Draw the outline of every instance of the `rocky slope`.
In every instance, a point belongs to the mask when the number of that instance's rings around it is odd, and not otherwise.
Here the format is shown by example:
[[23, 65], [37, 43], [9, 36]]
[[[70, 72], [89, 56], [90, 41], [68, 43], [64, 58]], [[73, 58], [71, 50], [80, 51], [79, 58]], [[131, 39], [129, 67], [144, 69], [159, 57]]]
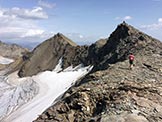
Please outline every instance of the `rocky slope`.
[[42, 43], [43, 44], [38, 45], [30, 54], [26, 55], [26, 61], [25, 63], [19, 72], [19, 76], [21, 77], [26, 76], [31, 76], [37, 74], [39, 72], [47, 70], [52, 70], [57, 64], [60, 58], [62, 58], [63, 54], [67, 53], [68, 51], [68, 55], [73, 56], [73, 50], [76, 48], [73, 48], [77, 45], [69, 39], [67, 38], [63, 35], [59, 33], [58, 34]]
[[[162, 120], [162, 55], [162, 42], [159, 41], [143, 33], [131, 26], [125, 23], [121, 23], [116, 29], [110, 36], [107, 40], [106, 43], [96, 48], [96, 45], [87, 46], [84, 50], [87, 54], [83, 56], [78, 58], [86, 65], [93, 64], [94, 68], [92, 72], [85, 77], [78, 81], [75, 86], [71, 87], [62, 97], [57, 103], [49, 108], [39, 116], [35, 122], [47, 122], [51, 121], [58, 122], [115, 122], [119, 121], [124, 122], [161, 122]], [[129, 63], [127, 59], [130, 52], [134, 53], [135, 57], [135, 65], [132, 71], [129, 68]]]
[[0, 56], [2, 56], [6, 58], [13, 59], [14, 61], [13, 63], [9, 64], [0, 64], [0, 71], [1, 75], [3, 74], [10, 73], [14, 71], [19, 70], [20, 67], [22, 66], [23, 62], [22, 56], [28, 52], [30, 51], [26, 48], [24, 48], [15, 44], [7, 44], [3, 42], [0, 41]]
[[5, 57], [14, 58], [14, 59], [18, 57], [21, 57], [24, 53], [30, 51], [28, 49], [21, 47], [15, 44], [7, 44], [3, 42], [0, 41], [0, 55]]

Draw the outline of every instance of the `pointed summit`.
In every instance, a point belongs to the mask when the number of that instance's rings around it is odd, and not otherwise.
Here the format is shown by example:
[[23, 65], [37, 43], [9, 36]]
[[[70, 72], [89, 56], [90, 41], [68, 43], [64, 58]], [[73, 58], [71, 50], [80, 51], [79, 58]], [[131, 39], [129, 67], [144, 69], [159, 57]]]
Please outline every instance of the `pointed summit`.
[[117, 36], [118, 40], [120, 37], [120, 39], [124, 38], [128, 36], [134, 35], [139, 33], [143, 33], [141, 32], [140, 31], [136, 29], [132, 26], [128, 24], [124, 21], [122, 22], [124, 23], [119, 24], [115, 30], [110, 36], [110, 38], [115, 37], [113, 36]]
[[119, 24], [115, 30], [110, 36], [107, 41], [107, 42], [100, 51], [99, 50], [98, 56], [100, 60], [99, 62], [102, 62], [100, 66], [99, 64], [97, 70], [102, 67], [104, 68], [108, 64], [115, 63], [119, 61], [123, 61], [126, 60], [130, 52], [134, 54], [135, 55], [141, 55], [141, 57], [145, 55], [155, 53], [160, 54], [160, 52], [159, 52], [162, 48], [162, 44], [159, 40], [155, 39], [148, 35], [142, 32], [130, 25], [124, 22], [120, 24]]
[[19, 74], [20, 77], [29, 76], [31, 76], [37, 74], [39, 72], [47, 70], [53, 70], [57, 64], [59, 60], [62, 56], [66, 54], [67, 55], [72, 55], [73, 53], [74, 48], [77, 46], [74, 42], [69, 39], [62, 34], [60, 33], [58, 33], [51, 38], [45, 41], [39, 45], [31, 52], [30, 56], [26, 56], [30, 58], [29, 59], [25, 61], [25, 63], [20, 70], [18, 74]]
[[122, 22], [124, 23], [119, 24], [113, 33], [110, 35], [109, 40], [109, 41], [111, 40], [121, 42], [121, 41], [127, 43], [127, 44], [131, 43], [136, 44], [141, 43], [139, 44], [144, 44], [148, 43], [148, 44], [152, 42], [152, 43], [156, 43], [160, 41], [150, 36], [145, 33], [144, 33], [132, 26], [128, 24], [124, 21]]
[[70, 39], [65, 36], [61, 33], [57, 33], [56, 36], [55, 34], [53, 38], [56, 38], [57, 40], [61, 40], [61, 39], [67, 42], [71, 45], [73, 46], [77, 46], [77, 44], [75, 43]]

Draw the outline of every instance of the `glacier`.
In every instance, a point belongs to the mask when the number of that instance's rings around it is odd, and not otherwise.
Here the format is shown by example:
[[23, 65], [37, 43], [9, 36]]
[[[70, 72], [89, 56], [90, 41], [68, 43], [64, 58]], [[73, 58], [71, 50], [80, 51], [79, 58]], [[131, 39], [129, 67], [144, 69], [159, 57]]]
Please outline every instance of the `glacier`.
[[40, 114], [53, 104], [56, 99], [60, 96], [76, 82], [77, 80], [85, 75], [89, 72], [90, 72], [93, 67], [94, 66], [90, 66], [84, 67], [81, 65], [78, 66], [73, 68], [72, 66], [64, 70], [61, 69], [61, 65], [62, 61], [60, 60], [58, 64], [54, 70], [52, 71], [48, 71], [42, 72], [34, 76], [30, 77], [19, 78], [17, 75], [17, 71], [7, 76], [0, 76], [0, 121], [3, 122], [31, 122], [37, 118]]

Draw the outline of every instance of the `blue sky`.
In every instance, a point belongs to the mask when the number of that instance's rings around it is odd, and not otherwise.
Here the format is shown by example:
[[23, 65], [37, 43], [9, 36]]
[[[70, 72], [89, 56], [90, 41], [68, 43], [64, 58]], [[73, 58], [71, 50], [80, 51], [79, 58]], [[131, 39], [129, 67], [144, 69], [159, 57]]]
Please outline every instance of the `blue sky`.
[[92, 43], [96, 41], [101, 38], [107, 38], [114, 31], [118, 24], [124, 21], [142, 31], [160, 40], [162, 40], [162, 4], [162, 0], [99, 0], [39, 0], [0, 0], [0, 40], [4, 41], [17, 42], [41, 42], [59, 32], [63, 34], [79, 44], [87, 44]]

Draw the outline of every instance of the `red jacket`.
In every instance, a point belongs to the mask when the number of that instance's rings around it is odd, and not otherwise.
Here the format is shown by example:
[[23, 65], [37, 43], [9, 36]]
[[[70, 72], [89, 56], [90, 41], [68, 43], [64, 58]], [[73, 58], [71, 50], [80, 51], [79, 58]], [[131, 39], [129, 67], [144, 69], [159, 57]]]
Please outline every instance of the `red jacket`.
[[134, 55], [130, 54], [132, 55], [129, 55], [129, 60], [133, 61], [134, 59]]

